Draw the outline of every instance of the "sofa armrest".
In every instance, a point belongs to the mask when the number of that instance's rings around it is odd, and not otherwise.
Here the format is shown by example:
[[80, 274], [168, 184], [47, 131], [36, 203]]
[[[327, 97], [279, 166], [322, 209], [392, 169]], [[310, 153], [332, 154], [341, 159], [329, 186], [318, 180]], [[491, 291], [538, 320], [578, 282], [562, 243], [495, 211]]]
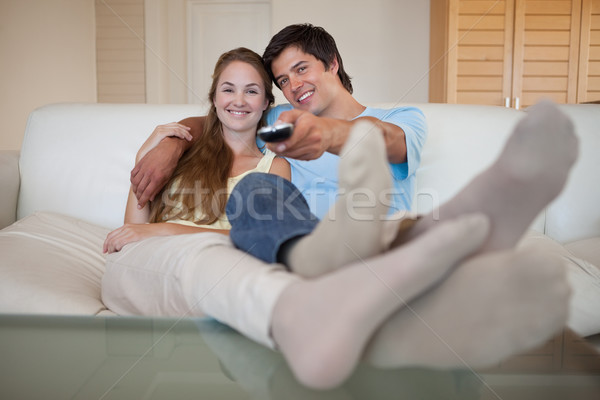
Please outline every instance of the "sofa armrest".
[[16, 221], [18, 196], [20, 183], [19, 164], [19, 151], [2, 150], [0, 153], [0, 230]]

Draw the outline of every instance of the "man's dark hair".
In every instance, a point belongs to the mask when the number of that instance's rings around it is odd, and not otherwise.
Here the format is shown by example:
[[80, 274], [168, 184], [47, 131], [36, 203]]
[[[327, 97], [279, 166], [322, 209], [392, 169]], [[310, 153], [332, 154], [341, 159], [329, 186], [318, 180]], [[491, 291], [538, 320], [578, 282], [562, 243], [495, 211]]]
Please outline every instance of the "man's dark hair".
[[345, 72], [342, 60], [333, 37], [321, 27], [317, 27], [310, 24], [298, 24], [288, 26], [280, 31], [272, 38], [265, 50], [263, 56], [263, 60], [266, 68], [274, 83], [279, 87], [272, 72], [272, 63], [281, 53], [289, 47], [296, 46], [305, 53], [309, 54], [321, 61], [328, 71], [335, 57], [339, 66], [338, 75], [344, 88], [352, 95], [353, 91], [350, 76]]

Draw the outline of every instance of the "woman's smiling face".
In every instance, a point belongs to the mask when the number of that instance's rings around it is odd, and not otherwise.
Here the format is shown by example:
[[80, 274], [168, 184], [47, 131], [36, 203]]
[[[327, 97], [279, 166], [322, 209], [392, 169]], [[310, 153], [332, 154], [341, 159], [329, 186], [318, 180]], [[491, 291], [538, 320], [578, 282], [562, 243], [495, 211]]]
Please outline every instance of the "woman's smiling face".
[[233, 61], [224, 69], [219, 78], [215, 95], [213, 102], [216, 109], [217, 115], [223, 126], [223, 130], [233, 133], [243, 133], [251, 131], [254, 136], [256, 129], [264, 111], [269, 106], [265, 94], [265, 89], [260, 74], [248, 63], [240, 61]]

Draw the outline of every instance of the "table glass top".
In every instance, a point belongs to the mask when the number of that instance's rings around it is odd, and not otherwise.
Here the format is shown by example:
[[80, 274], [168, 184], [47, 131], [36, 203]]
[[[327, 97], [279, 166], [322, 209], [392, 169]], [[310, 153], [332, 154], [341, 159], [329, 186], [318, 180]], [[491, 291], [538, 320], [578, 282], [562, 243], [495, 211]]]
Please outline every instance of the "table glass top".
[[171, 399], [403, 399], [600, 399], [600, 357], [591, 353], [588, 365], [566, 371], [535, 372], [535, 368], [527, 372], [514, 372], [509, 369], [481, 372], [467, 370], [434, 370], [419, 368], [380, 370], [362, 364], [341, 387], [326, 391], [314, 391], [302, 386], [294, 378], [280, 354], [255, 343], [212, 319], [152, 319], [148, 318], [37, 316], [0, 315], [0, 399]]

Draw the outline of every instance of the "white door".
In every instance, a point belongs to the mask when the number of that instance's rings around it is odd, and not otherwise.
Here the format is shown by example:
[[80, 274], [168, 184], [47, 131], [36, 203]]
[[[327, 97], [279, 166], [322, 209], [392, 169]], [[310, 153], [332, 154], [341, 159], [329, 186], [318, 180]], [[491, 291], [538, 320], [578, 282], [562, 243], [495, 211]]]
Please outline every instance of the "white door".
[[183, 103], [206, 104], [213, 68], [220, 54], [226, 51], [240, 46], [247, 47], [261, 54], [266, 46], [271, 35], [271, 8], [270, 1], [248, 0], [145, 0], [146, 66], [146, 87], [148, 103]]

